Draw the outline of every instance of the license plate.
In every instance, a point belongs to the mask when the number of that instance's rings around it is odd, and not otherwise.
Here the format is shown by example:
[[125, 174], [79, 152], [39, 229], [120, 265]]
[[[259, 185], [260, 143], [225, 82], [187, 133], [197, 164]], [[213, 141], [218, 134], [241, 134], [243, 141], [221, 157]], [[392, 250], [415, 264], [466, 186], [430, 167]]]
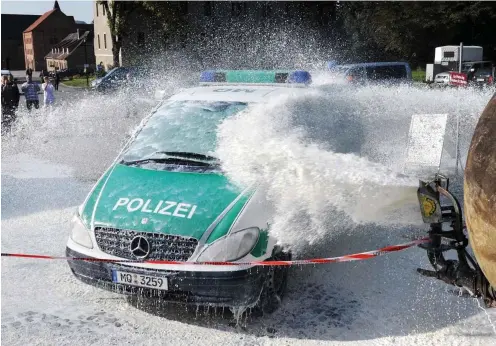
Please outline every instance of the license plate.
[[477, 81], [479, 82], [483, 82], [486, 80], [482, 78], [477, 78]]
[[168, 290], [167, 278], [139, 274], [114, 270], [112, 270], [112, 281], [115, 283], [125, 284], [135, 286], [148, 288], [152, 288], [164, 290]]

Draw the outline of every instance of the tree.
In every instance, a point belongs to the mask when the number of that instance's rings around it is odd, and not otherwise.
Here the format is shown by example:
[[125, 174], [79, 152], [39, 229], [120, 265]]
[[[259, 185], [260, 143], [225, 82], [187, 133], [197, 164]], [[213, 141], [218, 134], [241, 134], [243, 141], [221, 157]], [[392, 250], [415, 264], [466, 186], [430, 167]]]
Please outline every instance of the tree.
[[400, 59], [408, 61], [414, 65], [426, 63], [433, 60], [434, 48], [438, 46], [456, 44], [460, 43], [482, 45], [485, 53], [489, 58], [495, 47], [494, 34], [496, 27], [496, 12], [493, 4], [484, 2], [368, 2], [341, 2], [337, 9], [341, 36], [341, 41], [346, 43], [345, 49], [347, 56], [353, 59], [367, 60], [386, 59]]
[[97, 4], [101, 4], [105, 10], [111, 35], [113, 62], [113, 66], [119, 66], [119, 53], [123, 42], [129, 34], [129, 29], [131, 29], [129, 22], [131, 13], [135, 11], [139, 5], [138, 2], [132, 1], [121, 1], [111, 0], [105, 1], [99, 0]]
[[155, 22], [160, 24], [161, 30], [164, 36], [171, 38], [177, 38], [185, 34], [189, 31], [185, 17], [187, 10], [188, 2], [184, 1], [183, 2], [175, 1], [138, 1], [139, 4], [144, 11], [144, 13], [154, 20]]

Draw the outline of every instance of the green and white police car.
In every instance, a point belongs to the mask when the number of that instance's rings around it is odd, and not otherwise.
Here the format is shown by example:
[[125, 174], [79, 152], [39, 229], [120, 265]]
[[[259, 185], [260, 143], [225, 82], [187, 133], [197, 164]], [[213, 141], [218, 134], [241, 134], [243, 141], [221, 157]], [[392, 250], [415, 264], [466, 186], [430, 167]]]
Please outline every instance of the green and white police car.
[[[141, 123], [116, 160], [100, 178], [78, 210], [66, 250], [67, 257], [95, 258], [103, 261], [68, 261], [73, 274], [84, 282], [125, 294], [157, 297], [169, 301], [228, 307], [255, 306], [266, 312], [274, 311], [279, 304], [287, 279], [287, 267], [257, 267], [246, 265], [199, 266], [192, 263], [215, 261], [242, 262], [290, 259], [290, 255], [276, 245], [277, 241], [268, 233], [273, 209], [262, 190], [255, 187], [238, 187], [223, 174], [221, 162], [211, 154], [215, 150], [217, 126], [225, 119], [247, 109], [254, 104], [266, 102], [275, 96], [301, 93], [311, 83], [311, 75], [306, 71], [238, 71], [206, 71], [200, 74], [200, 86], [184, 90], [161, 102]], [[147, 263], [139, 260], [161, 260], [183, 262], [178, 264], [166, 264]], [[136, 260], [136, 262], [104, 262], [108, 260]]]

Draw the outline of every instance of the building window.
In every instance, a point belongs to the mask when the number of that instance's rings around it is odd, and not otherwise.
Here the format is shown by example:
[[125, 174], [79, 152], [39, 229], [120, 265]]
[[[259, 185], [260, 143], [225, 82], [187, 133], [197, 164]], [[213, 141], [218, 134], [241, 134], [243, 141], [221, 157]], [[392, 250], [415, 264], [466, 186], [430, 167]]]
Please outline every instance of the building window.
[[95, 5], [96, 7], [96, 15], [98, 18], [99, 14], [99, 5], [97, 1]]
[[101, 49], [100, 39], [100, 35], [98, 33], [97, 37], [98, 45], [98, 49]]
[[206, 1], [204, 5], [204, 15], [207, 16], [211, 16], [212, 14], [212, 2], [210, 1]]
[[105, 6], [103, 4], [102, 7], [102, 13], [104, 17], [106, 14]]
[[107, 49], [106, 36], [106, 34], [104, 34], [104, 48]]

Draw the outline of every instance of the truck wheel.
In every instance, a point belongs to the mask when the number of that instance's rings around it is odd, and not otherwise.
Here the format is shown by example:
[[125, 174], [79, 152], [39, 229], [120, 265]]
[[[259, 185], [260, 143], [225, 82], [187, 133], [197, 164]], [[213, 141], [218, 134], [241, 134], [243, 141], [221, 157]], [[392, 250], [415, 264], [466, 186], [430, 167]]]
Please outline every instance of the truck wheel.
[[[286, 289], [289, 270], [289, 266], [272, 266], [269, 271], [261, 293], [260, 299], [255, 310], [256, 310], [257, 314], [271, 314], [279, 308]], [[269, 260], [291, 260], [291, 253], [279, 252]]]

